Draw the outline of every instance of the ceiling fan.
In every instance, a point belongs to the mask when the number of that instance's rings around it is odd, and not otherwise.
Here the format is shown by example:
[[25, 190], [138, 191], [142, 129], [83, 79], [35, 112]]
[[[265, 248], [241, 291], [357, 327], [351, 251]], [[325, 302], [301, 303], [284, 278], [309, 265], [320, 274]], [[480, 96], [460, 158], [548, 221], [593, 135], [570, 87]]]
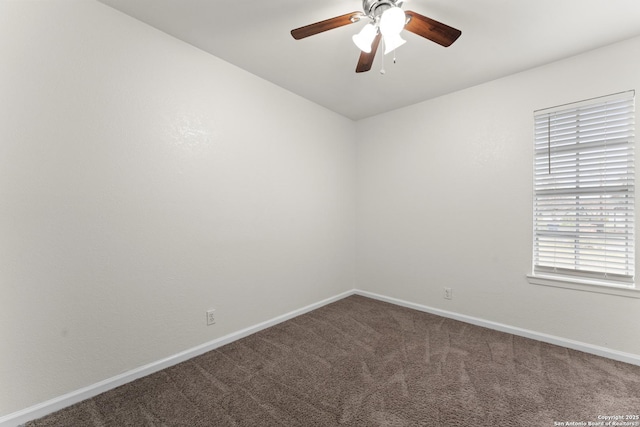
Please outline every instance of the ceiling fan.
[[384, 45], [384, 54], [391, 52], [406, 42], [399, 34], [404, 29], [446, 47], [450, 46], [461, 35], [461, 31], [437, 21], [412, 11], [403, 11], [400, 7], [403, 0], [363, 0], [363, 12], [353, 12], [298, 28], [291, 31], [292, 36], [297, 40], [336, 28], [357, 22], [365, 18], [369, 18], [369, 23], [357, 34], [353, 36], [353, 41], [362, 50], [356, 69], [357, 73], [370, 71], [381, 39]]

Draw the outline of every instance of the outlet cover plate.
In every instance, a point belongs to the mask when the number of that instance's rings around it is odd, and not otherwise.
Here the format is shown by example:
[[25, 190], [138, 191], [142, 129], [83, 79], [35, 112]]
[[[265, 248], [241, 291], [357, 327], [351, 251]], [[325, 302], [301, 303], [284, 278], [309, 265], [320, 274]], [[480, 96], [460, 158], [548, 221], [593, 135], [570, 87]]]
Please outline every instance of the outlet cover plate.
[[215, 324], [215, 309], [211, 309], [206, 312], [207, 320], [207, 325], [211, 325]]

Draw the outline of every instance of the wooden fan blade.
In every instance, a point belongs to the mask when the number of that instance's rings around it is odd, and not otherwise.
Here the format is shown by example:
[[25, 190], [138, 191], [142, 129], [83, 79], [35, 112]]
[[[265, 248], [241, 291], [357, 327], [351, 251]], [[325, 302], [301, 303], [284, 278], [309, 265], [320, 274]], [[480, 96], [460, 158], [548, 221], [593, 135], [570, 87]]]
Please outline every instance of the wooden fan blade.
[[366, 72], [370, 70], [372, 66], [382, 35], [378, 33], [372, 43], [371, 51], [369, 53], [361, 52], [358, 63], [356, 69], [356, 73]]
[[297, 40], [317, 34], [326, 31], [354, 23], [360, 20], [363, 15], [363, 12], [353, 12], [346, 14], [295, 29], [291, 31], [293, 38]]
[[434, 20], [412, 11], [406, 11], [405, 15], [409, 18], [409, 22], [406, 24], [405, 29], [418, 35], [428, 39], [445, 47], [449, 46], [458, 39], [461, 34], [461, 31], [449, 26]]

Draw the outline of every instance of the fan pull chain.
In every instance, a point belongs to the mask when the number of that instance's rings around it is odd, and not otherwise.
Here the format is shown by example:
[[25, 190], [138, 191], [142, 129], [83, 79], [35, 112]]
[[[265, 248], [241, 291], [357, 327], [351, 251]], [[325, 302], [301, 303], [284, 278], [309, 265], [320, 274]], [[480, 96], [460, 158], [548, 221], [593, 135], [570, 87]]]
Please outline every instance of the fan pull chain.
[[385, 43], [384, 38], [382, 38], [382, 42], [381, 51], [383, 54], [381, 55], [382, 57], [382, 63], [380, 73], [382, 75], [384, 75], [386, 72], [384, 68], [384, 59]]
[[[384, 67], [384, 59], [385, 55], [383, 53], [382, 58], [382, 63], [381, 67], [380, 74], [383, 75], [387, 72], [386, 71]], [[397, 60], [396, 55], [396, 49], [394, 49], [393, 52], [394, 53], [393, 58], [393, 64], [396, 64]], [[384, 38], [382, 38], [382, 41], [381, 52], [384, 52], [385, 50], [385, 45]]]

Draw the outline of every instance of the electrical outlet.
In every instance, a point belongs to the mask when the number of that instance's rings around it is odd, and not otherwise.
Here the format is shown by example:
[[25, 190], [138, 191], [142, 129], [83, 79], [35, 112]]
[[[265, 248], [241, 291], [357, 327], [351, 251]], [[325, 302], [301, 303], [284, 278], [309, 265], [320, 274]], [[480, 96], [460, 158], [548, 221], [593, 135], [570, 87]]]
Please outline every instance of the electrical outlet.
[[211, 325], [215, 324], [215, 309], [211, 309], [206, 312], [207, 320], [207, 325]]
[[451, 300], [453, 295], [452, 294], [452, 288], [445, 287], [444, 290], [444, 298], [447, 299]]

